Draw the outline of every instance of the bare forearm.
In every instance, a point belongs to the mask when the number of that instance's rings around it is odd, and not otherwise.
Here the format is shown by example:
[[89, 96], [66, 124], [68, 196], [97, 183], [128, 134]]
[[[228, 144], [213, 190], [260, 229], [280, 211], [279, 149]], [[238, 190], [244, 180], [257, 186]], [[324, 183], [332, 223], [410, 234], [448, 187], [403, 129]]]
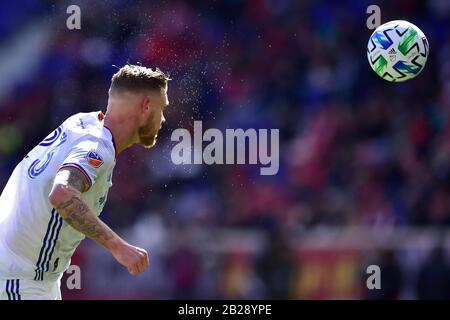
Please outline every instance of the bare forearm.
[[55, 207], [57, 211], [67, 223], [75, 229], [92, 239], [110, 251], [112, 250], [114, 246], [123, 240], [115, 233], [91, 211], [85, 202], [81, 198], [79, 195], [73, 195], [67, 200], [62, 202]]
[[121, 264], [126, 267], [131, 274], [136, 275], [145, 271], [149, 263], [147, 250], [129, 245], [115, 233], [91, 211], [82, 198], [82, 194], [89, 189], [89, 182], [84, 174], [76, 168], [70, 167], [64, 167], [59, 170], [54, 179], [53, 186], [48, 198], [50, 203], [67, 223], [75, 229], [92, 239], [110, 251], [116, 260]]

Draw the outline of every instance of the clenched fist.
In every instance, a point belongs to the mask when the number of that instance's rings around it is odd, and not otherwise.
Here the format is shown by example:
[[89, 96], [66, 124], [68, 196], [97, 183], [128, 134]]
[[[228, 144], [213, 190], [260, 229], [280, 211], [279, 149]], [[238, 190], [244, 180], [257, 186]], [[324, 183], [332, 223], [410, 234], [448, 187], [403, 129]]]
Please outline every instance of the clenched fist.
[[133, 275], [137, 275], [143, 273], [147, 268], [149, 264], [148, 252], [144, 249], [130, 245], [126, 243], [122, 245], [115, 248], [112, 252], [112, 254], [117, 261], [128, 269], [129, 273]]

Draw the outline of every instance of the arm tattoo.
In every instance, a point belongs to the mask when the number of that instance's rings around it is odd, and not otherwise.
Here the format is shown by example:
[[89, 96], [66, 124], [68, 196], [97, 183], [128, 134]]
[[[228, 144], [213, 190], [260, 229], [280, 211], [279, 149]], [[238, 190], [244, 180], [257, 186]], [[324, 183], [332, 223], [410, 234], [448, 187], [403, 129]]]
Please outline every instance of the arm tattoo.
[[54, 184], [59, 184], [69, 186], [81, 192], [82, 193], [88, 190], [89, 184], [87, 178], [78, 168], [72, 167], [67, 166], [60, 169], [55, 177]]
[[63, 214], [67, 223], [77, 230], [83, 233], [87, 236], [95, 240], [99, 240], [100, 242], [111, 239], [113, 236], [112, 232], [99, 218], [95, 216], [81, 198], [77, 196], [73, 196], [71, 199], [60, 204], [56, 209], [59, 212]]
[[72, 186], [81, 192], [86, 192], [89, 187], [89, 185], [87, 179], [84, 175], [79, 169], [73, 168], [68, 167], [67, 170], [69, 171], [69, 175], [67, 180], [67, 184]]
[[78, 196], [73, 196], [71, 199], [62, 203], [56, 208], [59, 213], [61, 213], [67, 223], [77, 230], [96, 241], [102, 244], [103, 242], [113, 238], [113, 232], [97, 217], [96, 217], [82, 199]]
[[[73, 194], [70, 199], [60, 203], [55, 209], [70, 226], [104, 246], [106, 242], [114, 237], [114, 232], [93, 213], [81, 197], [81, 194]], [[76, 168], [70, 167], [65, 167], [59, 171], [55, 178], [55, 183], [69, 186], [77, 190], [81, 193], [86, 191], [89, 186], [87, 179], [81, 171]]]

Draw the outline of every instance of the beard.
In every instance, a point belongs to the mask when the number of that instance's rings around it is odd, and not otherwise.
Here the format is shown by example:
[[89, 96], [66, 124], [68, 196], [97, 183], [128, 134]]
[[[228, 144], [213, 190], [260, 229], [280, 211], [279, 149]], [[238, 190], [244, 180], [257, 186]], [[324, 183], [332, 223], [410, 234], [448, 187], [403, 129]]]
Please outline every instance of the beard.
[[155, 133], [150, 129], [146, 126], [143, 126], [138, 129], [138, 131], [139, 143], [146, 148], [150, 148], [154, 146], [156, 144], [157, 136], [157, 132]]

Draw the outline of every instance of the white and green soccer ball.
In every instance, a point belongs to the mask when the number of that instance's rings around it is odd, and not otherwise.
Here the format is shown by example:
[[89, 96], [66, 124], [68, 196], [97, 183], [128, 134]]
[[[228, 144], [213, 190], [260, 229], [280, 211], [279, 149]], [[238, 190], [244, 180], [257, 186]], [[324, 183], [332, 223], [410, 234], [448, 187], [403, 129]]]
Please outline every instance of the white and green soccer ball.
[[400, 20], [394, 20], [381, 25], [375, 29], [368, 42], [367, 51], [368, 60], [371, 67], [379, 76], [388, 81], [393, 82], [402, 82], [416, 77], [423, 69], [426, 63], [429, 52], [429, 45], [425, 35], [418, 27], [408, 21]]

